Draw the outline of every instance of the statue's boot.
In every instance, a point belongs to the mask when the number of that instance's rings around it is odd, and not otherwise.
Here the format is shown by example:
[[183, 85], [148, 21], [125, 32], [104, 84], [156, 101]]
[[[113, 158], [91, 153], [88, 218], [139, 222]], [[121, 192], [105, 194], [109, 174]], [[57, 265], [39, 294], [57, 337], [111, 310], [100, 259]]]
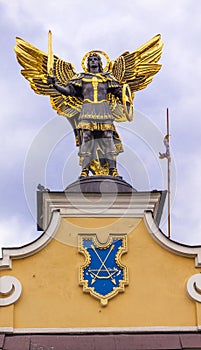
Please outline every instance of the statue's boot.
[[120, 175], [118, 173], [116, 165], [116, 160], [114, 159], [107, 159], [107, 162], [109, 166], [109, 175], [115, 177], [120, 177]]
[[87, 154], [85, 154], [82, 160], [82, 170], [79, 178], [81, 179], [82, 178], [86, 178], [89, 174], [89, 167], [91, 156], [90, 154], [85, 155]]
[[120, 176], [118, 172], [116, 167], [114, 168], [110, 168], [109, 171], [109, 175], [115, 177], [120, 177]]
[[89, 167], [83, 167], [79, 178], [82, 179], [82, 178], [86, 178], [88, 176], [89, 172]]

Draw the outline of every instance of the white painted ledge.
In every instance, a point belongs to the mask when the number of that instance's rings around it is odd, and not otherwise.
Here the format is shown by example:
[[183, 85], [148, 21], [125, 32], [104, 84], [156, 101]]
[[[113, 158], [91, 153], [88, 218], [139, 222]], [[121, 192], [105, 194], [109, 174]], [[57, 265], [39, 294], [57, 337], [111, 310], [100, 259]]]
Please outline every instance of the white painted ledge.
[[8, 327], [0, 328], [0, 333], [27, 334], [82, 334], [113, 333], [127, 334], [143, 333], [143, 334], [150, 333], [166, 333], [191, 332], [193, 333], [201, 330], [199, 326], [177, 326], [173, 327], [169, 326], [151, 326], [149, 327], [117, 327], [83, 328], [16, 328]]
[[0, 260], [0, 270], [5, 269], [12, 269], [12, 259], [17, 259], [26, 257], [34, 254], [43, 249], [52, 239], [56, 233], [58, 227], [60, 222], [60, 214], [58, 210], [56, 210], [52, 212], [51, 220], [45, 232], [37, 239], [31, 243], [28, 244], [22, 247], [16, 248], [3, 248], [2, 251], [2, 257]]
[[195, 258], [195, 267], [201, 267], [201, 246], [194, 247], [186, 246], [171, 240], [161, 232], [161, 231], [156, 224], [154, 220], [153, 215], [151, 211], [146, 211], [144, 217], [144, 221], [149, 233], [152, 237], [160, 246], [169, 251], [172, 253], [190, 258]]
[[146, 210], [151, 210], [155, 219], [158, 214], [162, 192], [149, 192], [119, 193], [104, 193], [100, 194], [90, 193], [82, 193], [48, 192], [43, 193], [43, 228], [47, 227], [53, 210], [59, 209], [62, 217], [80, 217], [84, 218], [95, 217], [129, 217], [142, 218]]

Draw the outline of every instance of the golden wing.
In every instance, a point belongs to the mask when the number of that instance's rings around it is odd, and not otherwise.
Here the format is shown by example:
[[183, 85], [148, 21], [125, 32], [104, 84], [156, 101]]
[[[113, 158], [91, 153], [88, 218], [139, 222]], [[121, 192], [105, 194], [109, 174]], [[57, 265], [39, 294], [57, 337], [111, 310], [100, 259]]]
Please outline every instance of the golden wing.
[[[29, 81], [31, 87], [37, 94], [48, 95], [50, 96], [50, 100], [52, 107], [56, 110], [58, 114], [61, 114], [69, 118], [76, 117], [80, 110], [82, 105], [82, 101], [76, 97], [70, 96], [66, 97], [60, 93], [47, 82], [48, 68], [48, 55], [42, 51], [20, 38], [16, 38], [16, 43], [15, 50], [18, 62], [23, 68], [21, 71], [22, 75]], [[72, 64], [64, 61], [53, 55], [53, 74], [56, 80], [56, 83], [61, 86], [66, 86], [68, 80], [72, 78], [75, 74]]]
[[163, 44], [160, 40], [162, 35], [158, 34], [146, 43], [133, 52], [126, 52], [119, 56], [113, 63], [112, 72], [116, 79], [122, 84], [128, 84], [130, 88], [131, 92], [134, 98], [134, 92], [142, 89], [146, 87], [152, 81], [153, 77], [160, 69], [161, 65], [157, 63], [161, 57]]

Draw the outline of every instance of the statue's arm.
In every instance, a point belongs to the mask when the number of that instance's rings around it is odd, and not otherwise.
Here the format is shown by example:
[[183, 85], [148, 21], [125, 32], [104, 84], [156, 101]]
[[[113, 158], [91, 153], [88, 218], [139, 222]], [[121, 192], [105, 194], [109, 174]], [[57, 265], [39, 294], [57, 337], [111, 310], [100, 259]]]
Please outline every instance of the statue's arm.
[[71, 84], [66, 85], [68, 86], [63, 87], [57, 84], [56, 85], [55, 78], [53, 77], [48, 76], [48, 79], [47, 80], [49, 84], [59, 92], [64, 95], [68, 96], [71, 95], [69, 96], [74, 96], [76, 95], [76, 91], [73, 85]]

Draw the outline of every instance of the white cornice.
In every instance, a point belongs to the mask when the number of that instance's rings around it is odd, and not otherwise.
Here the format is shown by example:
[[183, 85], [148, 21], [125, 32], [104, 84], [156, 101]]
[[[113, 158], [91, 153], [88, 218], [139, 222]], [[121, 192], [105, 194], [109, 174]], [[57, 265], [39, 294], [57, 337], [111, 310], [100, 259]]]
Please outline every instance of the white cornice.
[[82, 334], [113, 333], [129, 334], [142, 333], [180, 333], [184, 333], [188, 332], [193, 333], [201, 330], [199, 326], [177, 326], [173, 327], [169, 326], [151, 326], [149, 327], [117, 327], [83, 328], [18, 328], [6, 327], [0, 328], [0, 333], [26, 334]]
[[116, 196], [115, 200], [111, 202], [111, 196], [107, 195], [102, 196], [99, 201], [97, 201], [93, 206], [91, 200], [93, 196], [92, 194], [85, 196], [85, 200], [77, 194], [68, 194], [68, 200], [66, 200], [66, 195], [58, 195], [58, 193], [45, 194], [44, 207], [45, 205], [45, 222], [47, 222], [51, 216], [50, 222], [47, 228], [41, 236], [33, 242], [22, 247], [14, 248], [2, 248], [2, 257], [0, 260], [0, 269], [12, 269], [12, 259], [24, 258], [36, 253], [44, 248], [52, 239], [56, 233], [61, 217], [117, 217], [118, 215], [126, 217], [140, 217], [144, 218], [144, 221], [149, 233], [158, 244], [165, 249], [175, 254], [191, 258], [195, 258], [195, 267], [201, 267], [201, 246], [192, 247], [183, 245], [171, 240], [161, 232], [155, 221], [159, 205], [161, 193], [159, 192], [152, 192], [150, 193], [144, 192], [142, 193], [135, 193], [130, 196], [122, 194]]
[[43, 195], [43, 228], [45, 228], [48, 224], [53, 210], [59, 209], [62, 217], [113, 217], [133, 217], [142, 218], [146, 210], [151, 210], [155, 219], [158, 213], [162, 192], [155, 192], [150, 192], [120, 193], [104, 193], [100, 194], [90, 193], [76, 193], [54, 192], [45, 192]]
[[7, 269], [12, 269], [12, 259], [17, 259], [26, 257], [34, 254], [43, 249], [52, 239], [56, 232], [60, 222], [61, 217], [109, 217], [124, 217], [143, 218], [145, 210], [150, 210], [155, 218], [157, 216], [160, 204], [162, 193], [157, 191], [155, 192], [147, 192], [111, 194], [109, 193], [99, 195], [99, 194], [88, 193], [84, 194], [80, 193], [50, 192], [45, 192], [43, 200], [43, 210], [44, 224], [47, 228], [41, 236], [34, 241], [24, 246], [16, 248], [2, 248], [2, 257], [0, 260], [0, 270]]
[[158, 227], [155, 222], [151, 211], [146, 211], [144, 217], [144, 221], [149, 233], [156, 242], [165, 249], [175, 254], [191, 258], [195, 258], [195, 267], [201, 267], [201, 246], [194, 247], [186, 246], [171, 240], [164, 235]]
[[23, 258], [31, 255], [41, 250], [51, 241], [55, 234], [59, 225], [60, 221], [60, 215], [57, 209], [50, 214], [52, 214], [51, 219], [49, 225], [44, 233], [37, 239], [31, 243], [19, 248], [3, 248], [2, 251], [2, 257], [0, 260], [0, 269], [12, 269], [12, 259], [14, 259]]

